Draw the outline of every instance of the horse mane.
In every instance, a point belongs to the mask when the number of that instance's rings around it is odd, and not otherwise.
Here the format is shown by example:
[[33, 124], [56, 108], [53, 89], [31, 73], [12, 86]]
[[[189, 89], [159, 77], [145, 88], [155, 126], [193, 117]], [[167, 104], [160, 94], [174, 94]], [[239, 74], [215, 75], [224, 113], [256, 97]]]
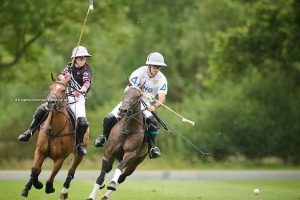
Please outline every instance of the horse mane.
[[142, 92], [140, 87], [138, 86], [130, 86], [128, 87], [133, 88], [139, 90], [141, 92]]

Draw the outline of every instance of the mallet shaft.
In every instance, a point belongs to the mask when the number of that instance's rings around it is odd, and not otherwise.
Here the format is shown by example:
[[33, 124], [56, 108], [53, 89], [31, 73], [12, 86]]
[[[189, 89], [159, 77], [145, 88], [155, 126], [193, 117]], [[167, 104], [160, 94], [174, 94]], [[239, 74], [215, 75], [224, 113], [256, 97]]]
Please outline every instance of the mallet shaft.
[[193, 126], [195, 125], [195, 122], [187, 119], [185, 118], [181, 115], [176, 112], [164, 104], [155, 99], [151, 94], [152, 99], [160, 104], [160, 105], [164, 107], [176, 115], [182, 119], [182, 121], [190, 124]]

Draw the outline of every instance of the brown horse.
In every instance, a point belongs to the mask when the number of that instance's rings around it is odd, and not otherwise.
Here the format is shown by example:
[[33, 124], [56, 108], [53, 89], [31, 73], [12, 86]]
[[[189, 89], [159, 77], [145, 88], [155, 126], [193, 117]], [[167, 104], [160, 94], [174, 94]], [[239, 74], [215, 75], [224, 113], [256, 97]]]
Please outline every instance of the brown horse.
[[[44, 185], [37, 179], [41, 171], [42, 164], [47, 157], [53, 160], [54, 163], [52, 172], [46, 183], [45, 193], [54, 193], [53, 182], [55, 177], [62, 165], [64, 161], [73, 151], [74, 157], [72, 165], [68, 172], [68, 175], [64, 183], [64, 185], [60, 195], [61, 199], [68, 199], [68, 189], [73, 178], [77, 167], [80, 163], [83, 157], [76, 155], [75, 150], [76, 145], [75, 128], [69, 115], [67, 109], [67, 85], [71, 78], [68, 78], [64, 81], [58, 81], [51, 75], [53, 82], [54, 83], [50, 86], [47, 98], [47, 106], [49, 113], [47, 118], [41, 128], [39, 132], [35, 150], [33, 164], [29, 181], [21, 193], [22, 196], [27, 197], [32, 185], [37, 189], [41, 189]], [[87, 146], [89, 141], [89, 131], [87, 130], [84, 140], [85, 147]]]
[[121, 119], [112, 129], [109, 135], [107, 147], [104, 154], [102, 162], [102, 166], [100, 175], [97, 179], [93, 189], [88, 199], [89, 200], [95, 200], [98, 190], [104, 188], [105, 175], [111, 171], [114, 162], [116, 158], [120, 161], [120, 163], [115, 172], [112, 180], [107, 188], [108, 190], [102, 199], [108, 199], [116, 189], [118, 185], [122, 183], [127, 177], [133, 173], [138, 165], [144, 160], [147, 155], [147, 150], [148, 146], [144, 138], [143, 116], [140, 104], [142, 93], [139, 87], [130, 87], [125, 93], [120, 109], [120, 115]]

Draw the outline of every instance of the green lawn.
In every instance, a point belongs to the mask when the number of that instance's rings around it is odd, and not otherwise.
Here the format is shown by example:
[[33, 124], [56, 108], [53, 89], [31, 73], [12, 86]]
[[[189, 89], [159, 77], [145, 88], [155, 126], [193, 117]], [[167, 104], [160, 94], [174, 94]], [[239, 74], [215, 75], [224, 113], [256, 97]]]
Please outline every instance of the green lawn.
[[[300, 199], [300, 180], [270, 180], [266, 181], [256, 180], [235, 180], [209, 181], [201, 180], [197, 181], [161, 180], [147, 180], [143, 181], [139, 180], [128, 180], [123, 184], [121, 185], [113, 195], [111, 199], [120, 200], [136, 200], [140, 199], [147, 200], [201, 200], [225, 200], [243, 200], [241, 199], [250, 200], [295, 200]], [[26, 199], [18, 195], [27, 181], [23, 180], [21, 181], [0, 181], [0, 199], [11, 199], [15, 200], [22, 199]], [[94, 182], [92, 181], [88, 181], [74, 180], [71, 185], [69, 199], [72, 200], [82, 200], [88, 197], [92, 189]], [[28, 200], [50, 200], [59, 199], [59, 194], [62, 185], [62, 181], [56, 181], [55, 184], [56, 192], [49, 195], [45, 194], [43, 189], [39, 191], [33, 188], [29, 193]], [[254, 188], [260, 188], [260, 194], [256, 196], [253, 192]], [[100, 195], [97, 199], [100, 199]]]

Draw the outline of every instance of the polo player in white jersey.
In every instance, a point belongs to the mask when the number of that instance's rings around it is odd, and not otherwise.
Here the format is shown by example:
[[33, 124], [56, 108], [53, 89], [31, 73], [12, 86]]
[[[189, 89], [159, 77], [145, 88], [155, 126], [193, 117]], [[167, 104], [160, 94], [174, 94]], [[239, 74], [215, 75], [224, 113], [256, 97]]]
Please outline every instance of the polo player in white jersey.
[[[158, 96], [158, 101], [152, 104], [148, 98], [142, 97], [142, 99], [146, 104], [146, 110], [144, 105], [141, 103], [141, 108], [145, 117], [147, 125], [146, 136], [149, 145], [149, 156], [151, 159], [161, 156], [160, 150], [156, 147], [155, 143], [155, 139], [158, 133], [159, 124], [151, 112], [155, 110], [160, 107], [160, 103], [164, 103], [166, 98], [168, 87], [166, 78], [160, 70], [163, 66], [164, 67], [168, 66], [165, 64], [163, 55], [157, 52], [153, 52], [148, 55], [146, 62], [146, 66], [140, 67], [134, 71], [131, 75], [129, 79], [131, 86], [139, 86], [143, 85], [142, 92], [145, 93], [151, 93], [154, 97]], [[112, 111], [106, 115], [103, 121], [103, 135], [100, 135], [95, 141], [95, 147], [102, 147], [107, 139], [112, 128], [117, 122], [119, 117], [119, 109], [121, 105], [121, 101]], [[125, 91], [127, 90], [129, 86], [125, 87]]]

